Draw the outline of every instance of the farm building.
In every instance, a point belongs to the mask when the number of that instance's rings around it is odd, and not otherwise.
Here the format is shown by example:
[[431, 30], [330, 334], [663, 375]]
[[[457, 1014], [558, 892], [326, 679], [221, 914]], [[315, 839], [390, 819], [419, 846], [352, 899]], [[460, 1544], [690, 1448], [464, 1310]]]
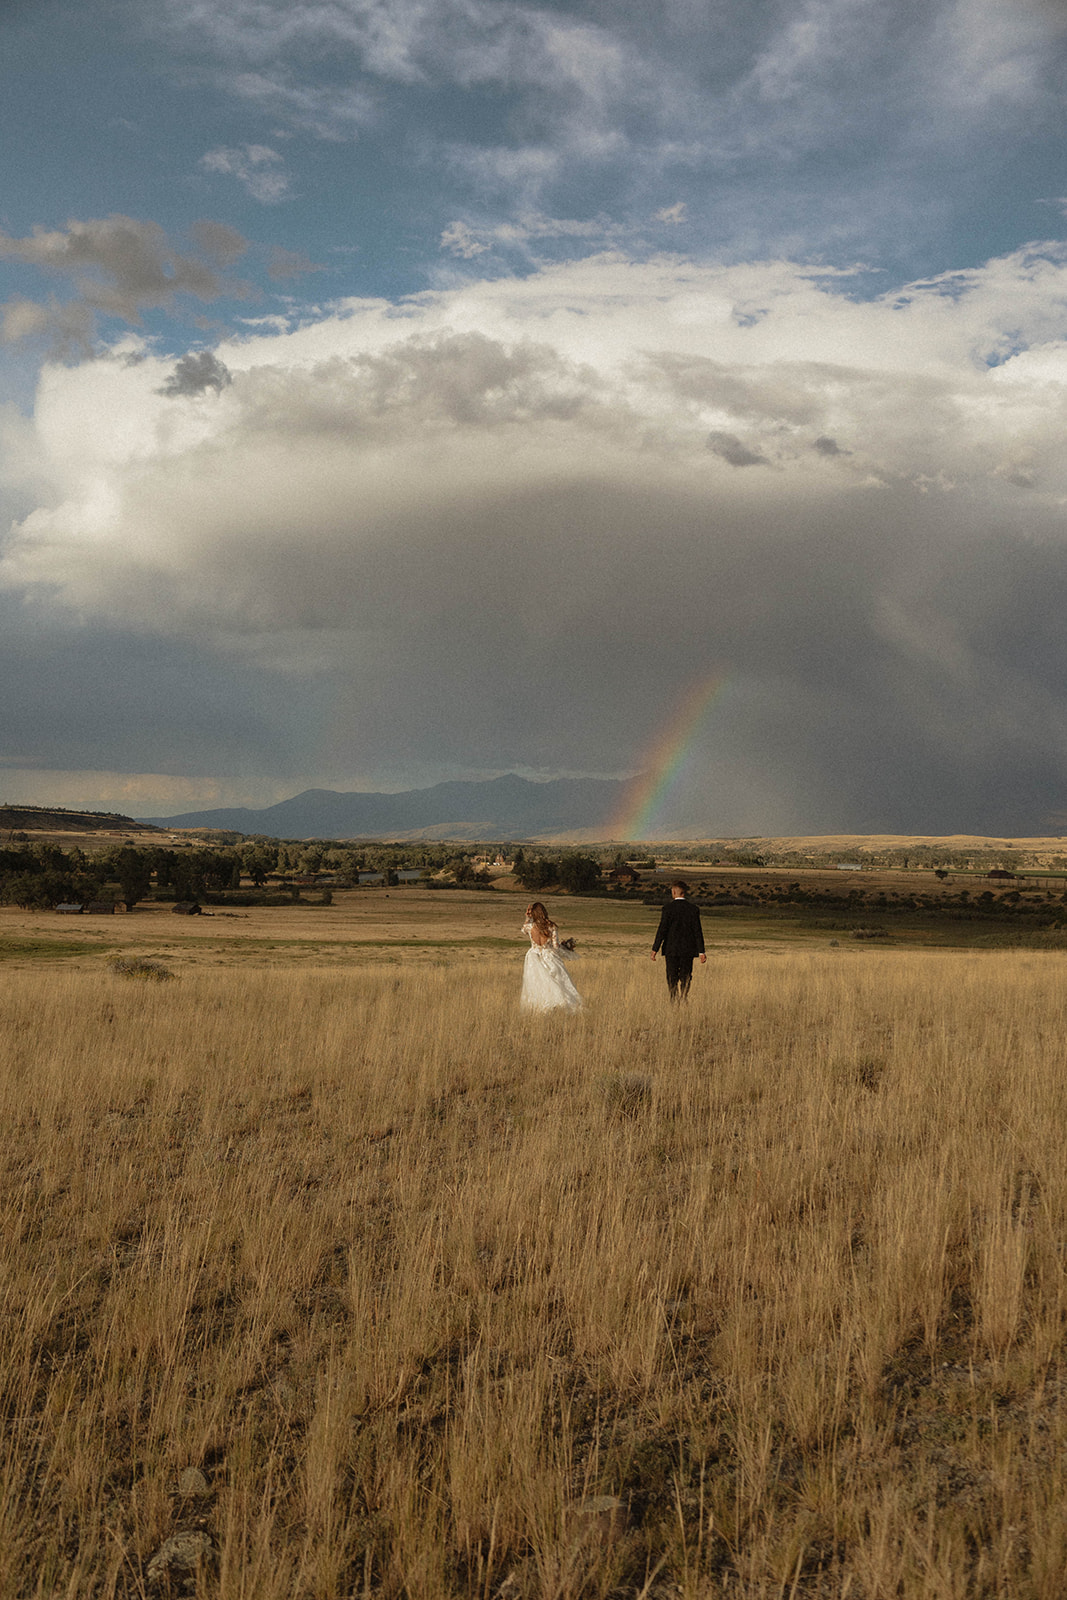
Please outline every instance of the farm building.
[[620, 886], [631, 886], [636, 884], [640, 881], [638, 872], [631, 866], [625, 865], [611, 869], [607, 875], [607, 882]]

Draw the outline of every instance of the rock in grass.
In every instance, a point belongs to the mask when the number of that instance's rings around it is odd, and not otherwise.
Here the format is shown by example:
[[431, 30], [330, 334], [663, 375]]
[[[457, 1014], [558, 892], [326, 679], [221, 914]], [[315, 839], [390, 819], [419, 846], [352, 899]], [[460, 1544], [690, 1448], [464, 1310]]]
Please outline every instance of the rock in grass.
[[201, 1560], [209, 1555], [213, 1548], [211, 1538], [204, 1532], [188, 1531], [175, 1534], [166, 1540], [149, 1561], [146, 1575], [149, 1582], [157, 1582], [169, 1576], [193, 1571]]
[[184, 1496], [201, 1496], [207, 1494], [209, 1490], [208, 1482], [204, 1474], [196, 1467], [187, 1467], [181, 1474], [179, 1478], [179, 1493]]

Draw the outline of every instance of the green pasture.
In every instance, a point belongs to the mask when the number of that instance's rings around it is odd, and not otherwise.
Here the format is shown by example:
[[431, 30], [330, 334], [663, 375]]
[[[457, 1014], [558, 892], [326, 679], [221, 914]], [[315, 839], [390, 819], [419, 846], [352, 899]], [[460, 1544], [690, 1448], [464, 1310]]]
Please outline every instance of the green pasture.
[[[402, 893], [388, 901], [359, 898], [316, 911], [313, 928], [307, 926], [306, 908], [271, 907], [268, 924], [230, 917], [176, 928], [169, 919], [123, 919], [121, 928], [89, 932], [76, 939], [52, 934], [43, 913], [28, 928], [23, 917], [6, 929], [0, 916], [0, 963], [60, 963], [106, 957], [116, 951], [171, 962], [176, 968], [216, 964], [249, 966], [319, 965], [335, 967], [372, 960], [399, 963], [412, 960], [440, 965], [490, 956], [511, 956], [520, 964], [526, 945], [520, 929], [526, 898], [512, 894], [450, 894], [447, 899]], [[736, 946], [831, 948], [871, 952], [881, 948], [958, 950], [981, 949], [1067, 950], [1067, 920], [1060, 926], [1058, 906], [923, 909], [856, 905], [845, 910], [816, 905], [703, 906], [703, 920], [708, 951]], [[660, 905], [631, 900], [550, 895], [550, 909], [565, 936], [574, 936], [580, 954], [647, 955], [657, 925]]]
[[0, 962], [15, 960], [60, 960], [89, 955], [104, 955], [112, 949], [111, 945], [97, 942], [42, 938], [6, 937], [0, 936]]

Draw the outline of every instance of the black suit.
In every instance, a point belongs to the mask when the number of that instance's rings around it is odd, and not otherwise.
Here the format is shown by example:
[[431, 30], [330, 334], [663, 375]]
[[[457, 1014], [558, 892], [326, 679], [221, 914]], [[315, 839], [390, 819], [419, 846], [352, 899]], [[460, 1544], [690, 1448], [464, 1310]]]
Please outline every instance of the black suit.
[[663, 949], [669, 993], [672, 999], [685, 999], [691, 982], [693, 961], [705, 951], [700, 912], [696, 905], [684, 898], [672, 898], [663, 908], [653, 947], [654, 954]]

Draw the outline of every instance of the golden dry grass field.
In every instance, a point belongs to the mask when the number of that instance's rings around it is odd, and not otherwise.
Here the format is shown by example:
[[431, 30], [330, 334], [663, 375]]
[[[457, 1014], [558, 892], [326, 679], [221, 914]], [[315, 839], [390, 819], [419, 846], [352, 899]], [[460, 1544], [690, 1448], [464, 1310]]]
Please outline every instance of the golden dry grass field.
[[[519, 1014], [521, 897], [402, 891], [316, 907], [185, 920], [157, 910], [92, 920], [0, 913], [2, 1430], [0, 1446], [0, 1595], [47, 1599], [182, 1593], [232, 1600], [638, 1597], [1061, 1598], [1067, 1591], [1067, 991], [1063, 955], [1020, 951], [896, 950], [859, 945], [714, 943], [685, 1010], [668, 1011], [662, 968], [647, 960], [654, 910], [602, 901], [552, 902], [582, 947], [573, 973], [588, 1005], [573, 1018]], [[175, 982], [124, 980], [107, 965], [114, 952], [163, 960]]]

